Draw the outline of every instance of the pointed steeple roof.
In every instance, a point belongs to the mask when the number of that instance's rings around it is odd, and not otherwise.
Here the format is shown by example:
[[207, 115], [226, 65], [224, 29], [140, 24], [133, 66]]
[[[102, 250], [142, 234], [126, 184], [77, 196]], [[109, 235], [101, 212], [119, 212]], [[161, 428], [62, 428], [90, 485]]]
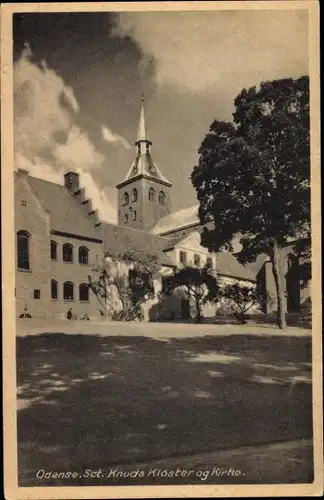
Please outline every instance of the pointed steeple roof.
[[123, 181], [117, 185], [117, 188], [134, 179], [142, 176], [153, 179], [158, 182], [170, 186], [172, 185], [163, 175], [153, 160], [151, 153], [151, 148], [152, 142], [147, 137], [147, 133], [145, 121], [144, 98], [142, 93], [141, 100], [141, 108], [140, 117], [137, 135], [137, 140], [135, 144], [137, 148], [137, 155], [132, 165]]
[[142, 102], [141, 109], [140, 118], [139, 123], [137, 137], [137, 142], [141, 141], [145, 141], [147, 140], [146, 133], [145, 119], [144, 104], [144, 95], [142, 92], [141, 101]]

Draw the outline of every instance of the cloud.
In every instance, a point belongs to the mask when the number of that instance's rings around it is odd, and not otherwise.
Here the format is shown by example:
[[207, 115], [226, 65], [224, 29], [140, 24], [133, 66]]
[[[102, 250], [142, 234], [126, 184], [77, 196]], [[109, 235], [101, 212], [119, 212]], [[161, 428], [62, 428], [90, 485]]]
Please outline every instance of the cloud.
[[62, 78], [49, 68], [44, 61], [39, 66], [32, 62], [32, 54], [30, 48], [27, 44], [21, 56], [14, 66], [14, 139], [16, 168], [26, 168], [34, 176], [56, 183], [62, 184], [64, 172], [72, 170], [80, 173], [80, 181], [86, 189], [88, 197], [92, 197], [94, 207], [98, 209], [103, 220], [116, 222], [116, 211], [105, 194], [103, 189], [98, 187], [93, 175], [99, 169], [105, 158], [99, 153], [86, 132], [81, 130], [76, 123], [76, 117], [80, 109], [72, 88], [66, 85]]
[[90, 172], [86, 172], [76, 169], [80, 176], [80, 186], [86, 188], [87, 197], [92, 199], [94, 207], [98, 209], [100, 219], [108, 221], [117, 224], [117, 211], [111, 204], [108, 197], [108, 191], [106, 187], [100, 187], [94, 179]]
[[104, 141], [110, 142], [121, 143], [124, 148], [129, 149], [131, 148], [131, 146], [127, 140], [122, 136], [114, 133], [106, 126], [102, 125], [101, 128], [102, 137]]
[[58, 165], [66, 165], [70, 170], [74, 170], [80, 168], [84, 171], [94, 170], [99, 168], [103, 162], [104, 158], [101, 154], [97, 152], [95, 146], [90, 140], [87, 133], [82, 131], [75, 125], [73, 125], [70, 130], [65, 144], [58, 144], [55, 149], [53, 154]]
[[118, 23], [112, 35], [119, 36], [130, 36], [142, 50], [142, 67], [145, 67], [150, 57], [155, 58], [155, 78], [158, 85], [170, 84], [176, 86], [179, 91], [200, 92], [212, 89], [215, 91], [228, 85], [232, 88], [239, 89], [270, 79], [276, 79], [288, 76], [295, 77], [308, 73], [308, 52], [307, 11], [289, 10], [271, 10], [172, 12], [120, 13]]

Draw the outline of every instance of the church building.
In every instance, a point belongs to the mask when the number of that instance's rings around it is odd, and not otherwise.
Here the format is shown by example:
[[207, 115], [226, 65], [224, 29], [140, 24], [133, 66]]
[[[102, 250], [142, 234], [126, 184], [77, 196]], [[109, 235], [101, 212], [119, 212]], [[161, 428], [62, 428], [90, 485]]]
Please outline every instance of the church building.
[[[155, 255], [160, 268], [161, 279], [155, 284], [156, 296], [146, 304], [145, 320], [168, 320], [185, 319], [190, 316], [190, 305], [184, 296], [174, 296], [161, 304], [159, 297], [163, 276], [171, 273], [177, 267], [187, 265], [201, 267], [208, 265], [226, 283], [238, 282], [253, 287], [261, 276], [269, 291], [274, 291], [266, 257], [261, 257], [253, 266], [240, 265], [234, 254], [223, 252], [219, 254], [210, 254], [200, 243], [201, 226], [198, 217], [198, 205], [172, 212], [172, 185], [155, 163], [152, 154], [152, 143], [148, 138], [145, 123], [144, 100], [142, 101], [134, 161], [123, 180], [116, 186], [118, 193], [118, 225], [101, 221], [84, 188], [80, 188], [79, 175], [74, 172], [67, 172], [61, 185], [30, 176], [27, 170], [20, 169], [14, 173], [15, 199], [16, 258], [16, 317], [29, 316], [35, 318], [66, 318], [69, 313], [74, 319], [96, 318], [103, 314], [101, 305], [89, 286], [89, 276], [95, 277], [98, 268], [106, 255], [131, 249]], [[215, 306], [204, 311], [206, 315], [215, 315]], [[269, 302], [264, 313], [275, 308]]]

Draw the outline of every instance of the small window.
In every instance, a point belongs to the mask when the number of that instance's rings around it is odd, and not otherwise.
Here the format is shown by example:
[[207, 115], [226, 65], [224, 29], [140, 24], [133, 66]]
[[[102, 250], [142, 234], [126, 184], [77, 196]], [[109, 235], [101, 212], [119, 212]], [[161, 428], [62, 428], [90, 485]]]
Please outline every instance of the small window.
[[135, 221], [137, 217], [137, 215], [136, 211], [133, 211], [133, 220]]
[[85, 283], [81, 283], [79, 287], [79, 300], [82, 301], [89, 301], [89, 285]]
[[21, 200], [21, 206], [26, 207], [27, 205], [27, 204], [26, 200]]
[[208, 269], [212, 269], [213, 267], [213, 261], [212, 257], [207, 257], [206, 262], [206, 266]]
[[186, 252], [182, 251], [180, 251], [180, 262], [185, 265], [187, 262], [187, 256]]
[[196, 267], [200, 267], [200, 256], [198, 254], [194, 254], [194, 264]]
[[79, 263], [84, 264], [88, 264], [88, 256], [89, 252], [87, 248], [85, 247], [80, 247], [79, 250]]
[[123, 197], [124, 201], [124, 205], [130, 204], [129, 203], [129, 196], [127, 192], [125, 192]]
[[66, 300], [73, 300], [74, 298], [74, 287], [73, 283], [69, 282], [65, 282], [63, 286], [63, 292], [65, 301]]
[[163, 293], [167, 291], [167, 287], [168, 277], [166, 276], [162, 276], [161, 285], [161, 289], [162, 293]]
[[162, 191], [160, 191], [159, 196], [159, 203], [163, 205], [165, 204], [165, 193]]
[[28, 232], [24, 231], [18, 231], [17, 234], [17, 254], [18, 268], [21, 269], [29, 270], [30, 268], [30, 236]]
[[51, 280], [51, 298], [53, 299], [57, 299], [58, 297], [58, 285], [57, 281], [53, 280]]
[[128, 220], [128, 214], [125, 214], [124, 217], [124, 223], [127, 224]]
[[152, 188], [150, 188], [149, 191], [149, 201], [155, 201], [155, 190]]
[[51, 259], [53, 260], [57, 260], [57, 243], [55, 241], [51, 241]]
[[132, 192], [133, 197], [132, 200], [134, 202], [136, 202], [138, 199], [138, 194], [137, 189], [134, 188]]
[[40, 290], [38, 289], [34, 289], [34, 299], [40, 299]]
[[73, 262], [73, 247], [71, 244], [67, 243], [63, 245], [63, 261], [66, 262]]

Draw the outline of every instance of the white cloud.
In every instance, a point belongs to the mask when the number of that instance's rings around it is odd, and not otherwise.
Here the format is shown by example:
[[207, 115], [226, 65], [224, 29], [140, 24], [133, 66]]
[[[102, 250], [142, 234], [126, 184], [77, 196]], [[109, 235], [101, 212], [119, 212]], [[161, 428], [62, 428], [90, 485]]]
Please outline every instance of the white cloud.
[[101, 154], [97, 152], [95, 146], [90, 140], [87, 133], [81, 131], [75, 124], [70, 129], [66, 143], [57, 145], [53, 153], [58, 165], [66, 165], [71, 170], [80, 168], [84, 171], [98, 169], [103, 162], [104, 158]]
[[33, 176], [57, 183], [62, 184], [64, 172], [72, 170], [80, 173], [80, 181], [86, 189], [87, 196], [92, 198], [94, 207], [98, 208], [101, 218], [108, 221], [116, 222], [116, 211], [108, 199], [103, 189], [98, 187], [91, 172], [99, 169], [104, 160], [103, 156], [99, 153], [86, 132], [82, 131], [75, 123], [75, 117], [79, 110], [79, 105], [76, 99], [72, 88], [66, 85], [62, 79], [52, 70], [48, 69], [45, 62], [38, 66], [31, 61], [31, 51], [27, 44], [21, 57], [14, 66], [14, 139], [16, 168], [25, 168]]
[[101, 131], [103, 140], [108, 141], [106, 142], [120, 143], [127, 149], [131, 149], [131, 146], [127, 140], [122, 136], [114, 133], [106, 126], [102, 125], [101, 127]]
[[228, 85], [235, 90], [258, 83], [264, 80], [300, 76], [308, 73], [308, 49], [307, 12], [289, 9], [285, 11], [266, 10], [179, 12], [120, 13], [115, 35], [132, 37], [143, 52], [142, 66], [146, 66], [149, 56], [154, 58], [156, 69], [156, 80], [159, 85], [170, 84], [177, 86], [178, 90], [201, 92], [213, 88], [213, 92]]

